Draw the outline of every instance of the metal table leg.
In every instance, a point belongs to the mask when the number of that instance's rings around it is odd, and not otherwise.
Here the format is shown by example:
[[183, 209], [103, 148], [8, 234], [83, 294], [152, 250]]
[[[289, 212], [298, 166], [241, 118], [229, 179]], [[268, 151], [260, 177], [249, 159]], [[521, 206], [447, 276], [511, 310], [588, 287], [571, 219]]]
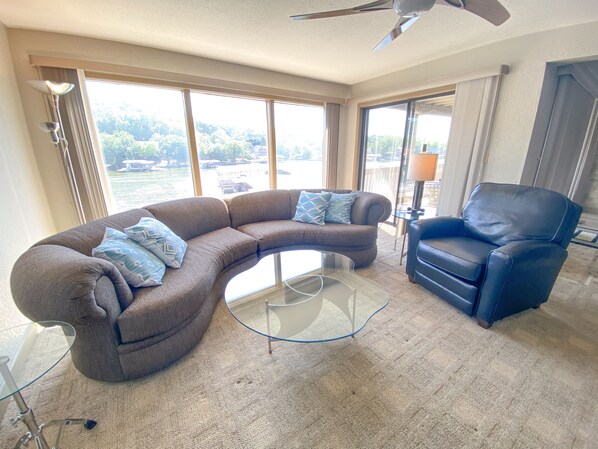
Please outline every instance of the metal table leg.
[[[59, 441], [61, 437], [63, 427], [67, 425], [78, 424], [82, 425], [89, 430], [93, 429], [97, 423], [96, 421], [84, 419], [75, 419], [55, 420], [45, 424], [38, 425], [32, 409], [28, 407], [8, 367], [9, 357], [3, 355], [0, 359], [0, 373], [4, 379], [9, 389], [14, 392], [11, 396], [19, 408], [19, 412], [16, 418], [12, 419], [12, 423], [16, 425], [17, 422], [22, 421], [26, 426], [28, 430], [19, 440], [16, 445], [15, 449], [26, 447], [31, 440], [35, 441], [36, 449], [58, 449]], [[57, 426], [58, 424], [60, 427], [56, 440], [55, 445], [51, 447], [46, 440], [43, 434], [45, 428]]]
[[[409, 225], [407, 222], [406, 225], [405, 231], [403, 235], [403, 239], [402, 244], [400, 258], [400, 264], [402, 267], [402, 261], [404, 257], [406, 254], [405, 250], [405, 246], [406, 240], [408, 235]], [[395, 241], [395, 246], [396, 244], [396, 239]]]

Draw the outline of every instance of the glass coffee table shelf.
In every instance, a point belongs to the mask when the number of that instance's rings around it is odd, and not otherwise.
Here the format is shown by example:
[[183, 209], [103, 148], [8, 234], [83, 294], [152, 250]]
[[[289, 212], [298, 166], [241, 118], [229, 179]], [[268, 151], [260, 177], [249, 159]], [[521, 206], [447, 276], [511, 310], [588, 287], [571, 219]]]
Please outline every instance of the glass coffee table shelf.
[[[29, 323], [0, 331], [0, 401], [12, 396], [19, 409], [17, 416], [10, 421], [16, 425], [20, 420], [24, 423], [28, 430], [16, 443], [15, 449], [25, 447], [33, 440], [37, 449], [58, 449], [59, 442], [64, 426], [75, 425], [81, 425], [90, 431], [96, 425], [95, 421], [87, 419], [72, 419], [54, 420], [44, 424], [38, 425], [32, 409], [28, 407], [22, 395], [21, 391], [41, 378], [60, 362], [70, 350], [76, 338], [76, 331], [70, 324], [57, 321], [43, 321], [38, 323]], [[48, 444], [43, 434], [44, 429], [58, 426], [58, 430], [54, 446]], [[26, 358], [24, 366], [15, 363], [24, 353]]]
[[363, 328], [372, 316], [388, 305], [388, 294], [382, 286], [356, 273], [351, 258], [335, 253], [307, 250], [278, 252], [264, 257], [252, 268], [236, 276], [228, 283], [225, 293], [226, 304], [234, 317], [242, 324], [253, 331], [268, 338], [268, 349], [271, 354], [271, 340], [279, 340], [306, 343], [330, 341], [353, 336]]

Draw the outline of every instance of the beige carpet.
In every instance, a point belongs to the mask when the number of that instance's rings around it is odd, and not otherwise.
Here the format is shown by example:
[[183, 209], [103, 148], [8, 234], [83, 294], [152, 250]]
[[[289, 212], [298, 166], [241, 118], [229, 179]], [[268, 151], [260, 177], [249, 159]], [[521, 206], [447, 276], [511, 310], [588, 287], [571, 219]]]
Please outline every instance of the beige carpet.
[[[392, 227], [381, 229], [380, 256], [363, 274], [383, 284], [391, 294], [391, 304], [370, 321], [357, 338], [322, 344], [274, 343], [274, 353], [269, 356], [265, 339], [240, 326], [221, 303], [201, 344], [179, 363], [157, 374], [135, 382], [108, 384], [87, 379], [76, 371], [68, 358], [23, 393], [41, 420], [70, 416], [95, 418], [100, 424], [91, 432], [67, 427], [61, 449], [114, 448], [387, 448], [598, 448], [598, 251], [572, 244], [569, 257], [547, 305], [501, 321], [488, 330], [418, 286], [410, 284], [398, 262], [398, 253], [392, 251]], [[25, 426], [12, 427], [7, 418], [16, 412], [12, 403], [0, 427], [0, 448], [12, 448]]]

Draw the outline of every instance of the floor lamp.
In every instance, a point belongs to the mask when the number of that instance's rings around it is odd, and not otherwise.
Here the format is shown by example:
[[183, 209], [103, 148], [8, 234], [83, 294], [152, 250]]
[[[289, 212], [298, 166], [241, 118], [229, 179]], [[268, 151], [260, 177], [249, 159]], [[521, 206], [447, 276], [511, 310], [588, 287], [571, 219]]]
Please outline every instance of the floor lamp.
[[426, 153], [426, 145], [424, 145], [423, 152], [411, 154], [409, 161], [407, 179], [414, 181], [414, 192], [412, 205], [410, 209], [412, 216], [422, 215], [424, 211], [421, 206], [425, 181], [431, 181], [435, 179], [438, 158], [438, 154]]
[[74, 84], [63, 82], [43, 80], [29, 80], [28, 84], [33, 88], [41, 93], [49, 96], [49, 102], [53, 121], [40, 123], [39, 126], [41, 130], [50, 134], [52, 142], [59, 149], [62, 160], [66, 170], [70, 188], [78, 217], [81, 223], [85, 223], [86, 219], [78, 189], [68, 146], [68, 142], [64, 134], [59, 107], [59, 97], [70, 92], [75, 86]]

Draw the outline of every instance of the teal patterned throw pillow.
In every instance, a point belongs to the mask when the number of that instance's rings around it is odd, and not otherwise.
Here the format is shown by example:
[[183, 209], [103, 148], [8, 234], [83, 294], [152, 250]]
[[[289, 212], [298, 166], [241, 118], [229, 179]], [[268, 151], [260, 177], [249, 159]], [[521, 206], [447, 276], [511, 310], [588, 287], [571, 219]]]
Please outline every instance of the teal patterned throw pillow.
[[123, 232], [110, 228], [106, 228], [105, 234], [102, 243], [91, 251], [93, 256], [113, 263], [122, 275], [128, 284], [134, 287], [145, 287], [162, 285], [162, 279], [165, 273], [165, 264], [153, 254], [126, 236]]
[[169, 267], [178, 269], [181, 265], [187, 248], [187, 244], [169, 228], [161, 222], [153, 218], [147, 217], [143, 217], [138, 224], [124, 229], [125, 234], [130, 238], [151, 252]]
[[330, 192], [313, 193], [302, 191], [300, 194], [295, 215], [292, 220], [305, 223], [324, 225], [324, 219], [326, 210], [331, 196]]
[[332, 195], [327, 209], [325, 215], [325, 222], [328, 223], [351, 224], [351, 209], [354, 202], [357, 197], [357, 193], [352, 193], [342, 194], [332, 193]]

